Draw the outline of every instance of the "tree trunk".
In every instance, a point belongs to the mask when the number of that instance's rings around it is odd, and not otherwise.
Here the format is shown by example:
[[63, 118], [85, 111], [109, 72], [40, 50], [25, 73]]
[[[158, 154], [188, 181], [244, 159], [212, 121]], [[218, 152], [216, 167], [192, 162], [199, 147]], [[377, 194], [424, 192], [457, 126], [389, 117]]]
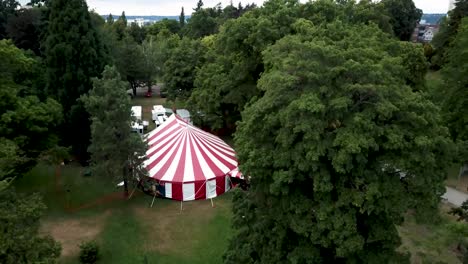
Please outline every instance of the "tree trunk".
[[134, 82], [131, 83], [133, 95], [135, 97], [137, 93], [137, 84]]
[[124, 189], [125, 197], [128, 197], [129, 194], [128, 189], [128, 181], [127, 177], [128, 171], [127, 164], [124, 165], [123, 177], [124, 185]]
[[152, 93], [152, 82], [150, 81], [147, 82], [148, 93]]

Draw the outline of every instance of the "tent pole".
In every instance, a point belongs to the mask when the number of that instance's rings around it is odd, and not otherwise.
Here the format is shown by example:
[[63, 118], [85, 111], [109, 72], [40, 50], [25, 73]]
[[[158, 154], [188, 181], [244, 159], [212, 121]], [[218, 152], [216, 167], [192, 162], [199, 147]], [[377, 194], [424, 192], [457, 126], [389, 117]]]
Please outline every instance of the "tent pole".
[[126, 199], [129, 200], [131, 198], [136, 189], [136, 187], [135, 187], [128, 198]]
[[213, 199], [211, 198], [210, 197], [212, 208], [214, 208]]
[[180, 204], [180, 213], [182, 213], [183, 207], [183, 201], [181, 201]]
[[154, 196], [150, 207], [152, 208], [153, 206], [154, 201], [157, 194], [156, 192]]

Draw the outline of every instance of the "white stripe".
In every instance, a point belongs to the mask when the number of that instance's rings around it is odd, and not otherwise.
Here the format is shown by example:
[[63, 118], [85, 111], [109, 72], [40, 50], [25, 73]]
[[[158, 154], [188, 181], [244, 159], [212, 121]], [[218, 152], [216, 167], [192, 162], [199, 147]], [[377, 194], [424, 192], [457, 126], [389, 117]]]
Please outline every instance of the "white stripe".
[[172, 198], [172, 184], [170, 183], [165, 183], [165, 197], [170, 198]]
[[193, 183], [188, 183], [184, 184], [183, 185], [183, 190], [182, 188], [183, 196], [183, 201], [195, 200], [195, 184]]
[[176, 137], [180, 136], [180, 131], [175, 131], [173, 134], [169, 135], [163, 140], [159, 142], [148, 149], [146, 153], [148, 155], [146, 156], [151, 156], [153, 152], [157, 150], [159, 147], [163, 145], [167, 142], [175, 140]]
[[182, 134], [178, 134], [176, 137], [172, 138], [171, 142], [170, 142], [165, 146], [162, 148], [157, 152], [152, 155], [149, 159], [145, 160], [144, 165], [145, 166], [147, 166], [151, 164], [151, 163], [162, 155], [171, 150], [167, 150], [172, 146], [172, 148], [177, 148], [179, 144], [177, 142], [181, 140]]
[[[218, 159], [204, 146], [198, 138], [195, 139], [199, 142], [199, 144], [200, 146], [204, 152], [215, 165], [225, 174], [232, 170], [233, 169], [229, 168], [222, 162]], [[212, 149], [214, 153], [215, 153], [223, 158], [226, 162], [227, 162], [234, 166], [233, 167], [237, 166], [237, 161], [220, 153], [220, 152], [215, 149]]]
[[192, 147], [192, 143], [191, 141], [192, 135], [189, 131], [187, 134], [185, 146], [186, 149], [185, 168], [183, 181], [185, 182], [194, 181], [195, 179], [194, 170], [194, 166], [193, 164], [191, 151]]
[[[199, 162], [200, 167], [203, 172], [203, 177], [206, 179], [210, 179], [215, 177], [214, 173], [209, 167], [206, 161], [203, 157], [198, 147], [195, 143], [196, 137], [193, 137], [192, 139], [192, 143], [191, 143], [194, 148], [195, 153]], [[196, 179], [199, 180], [201, 179]]]
[[[179, 151], [180, 151], [180, 141], [182, 140], [183, 136], [181, 135], [178, 139], [174, 146], [166, 153], [165, 154], [162, 160], [155, 165], [149, 172], [150, 177], [155, 177], [156, 173], [158, 173], [161, 168], [168, 162], [173, 162], [173, 160], [168, 161], [170, 160], [169, 159], [176, 150]], [[152, 156], [154, 157], [158, 157], [161, 156], [161, 153], [165, 153], [160, 151], [156, 154]], [[161, 180], [162, 177], [158, 178], [157, 179]]]
[[206, 182], [206, 199], [212, 198], [216, 197], [216, 180], [211, 180]]
[[149, 142], [147, 143], [150, 145], [156, 144], [157, 145], [161, 144], [162, 141], [159, 141], [167, 135], [170, 137], [171, 134], [177, 134], [181, 132], [179, 131], [183, 129], [182, 128], [178, 126], [174, 125], [175, 126], [172, 126], [165, 131], [161, 133], [156, 136]]
[[227, 176], [225, 178], [225, 191], [226, 193], [229, 189], [230, 191], [230, 178], [231, 177]]
[[[200, 135], [197, 137], [204, 141], [208, 143], [207, 144], [216, 149], [226, 154], [227, 155], [235, 157], [235, 152], [229, 145], [225, 144], [220, 144], [217, 142], [213, 140], [202, 135]], [[224, 149], [227, 148], [228, 150]]]
[[173, 160], [169, 161], [170, 165], [167, 171], [161, 173], [165, 173], [161, 179], [161, 180], [166, 181], [172, 181], [173, 179], [178, 166], [181, 158], [181, 154], [184, 147], [182, 143], [186, 140], [187, 135], [186, 131], [182, 136], [181, 139], [177, 145], [177, 152], [175, 155]]

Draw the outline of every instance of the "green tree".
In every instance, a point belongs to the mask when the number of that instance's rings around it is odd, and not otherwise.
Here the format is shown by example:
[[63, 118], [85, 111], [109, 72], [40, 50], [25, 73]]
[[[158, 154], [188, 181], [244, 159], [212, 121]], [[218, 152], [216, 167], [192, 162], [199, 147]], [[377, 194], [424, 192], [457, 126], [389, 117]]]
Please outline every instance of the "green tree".
[[164, 72], [163, 79], [164, 86], [167, 91], [169, 99], [174, 100], [177, 98], [182, 99], [187, 99], [191, 94], [194, 84], [195, 76], [198, 69], [203, 64], [204, 50], [200, 40], [195, 40], [187, 38], [183, 38], [178, 46], [170, 51], [170, 54], [164, 65]]
[[105, 177], [110, 177], [119, 180], [124, 180], [125, 191], [128, 195], [127, 172], [129, 166], [135, 168], [140, 167], [146, 152], [146, 145], [138, 134], [131, 132], [131, 123], [136, 121], [132, 119], [131, 110], [131, 102], [125, 91], [127, 84], [123, 82], [115, 67], [106, 66], [101, 79], [93, 79], [93, 89], [89, 91], [89, 94], [81, 97], [83, 102], [92, 119], [91, 130], [92, 137], [90, 148], [92, 167], [96, 174]]
[[[463, 66], [468, 64], [468, 17], [462, 20], [458, 30], [458, 33], [452, 43], [452, 47], [448, 52], [447, 57], [448, 61], [446, 65], [442, 70], [444, 82], [443, 88], [445, 97], [443, 105], [447, 120], [453, 139], [459, 141], [468, 141], [468, 116], [466, 110], [468, 106], [468, 81], [467, 77], [468, 73], [468, 67]], [[465, 159], [461, 162], [466, 162], [467, 157], [462, 157]]]
[[192, 14], [187, 24], [184, 29], [184, 35], [193, 38], [201, 38], [213, 34], [217, 33], [218, 27], [217, 18], [218, 16], [214, 8], [208, 8], [204, 9], [202, 8]]
[[10, 187], [5, 190], [0, 190], [0, 223], [2, 227], [0, 230], [0, 262], [7, 264], [47, 263], [56, 263], [61, 251], [61, 245], [49, 236], [43, 236], [39, 235], [40, 218], [46, 208], [38, 194], [34, 194], [26, 197], [17, 194]]
[[332, 24], [316, 26], [307, 20], [298, 20], [294, 26], [296, 34], [286, 36], [264, 51], [265, 70], [257, 85], [265, 95], [244, 109], [235, 137], [236, 151], [244, 174], [251, 175], [251, 187], [248, 192], [236, 194], [233, 204], [234, 215], [233, 224], [236, 230], [224, 259], [228, 263], [409, 263], [409, 258], [396, 251], [401, 242], [395, 225], [402, 224], [404, 213], [410, 208], [416, 208], [417, 214], [424, 212], [428, 215], [437, 211], [440, 196], [444, 191], [445, 165], [453, 148], [446, 128], [442, 126], [438, 108], [421, 93], [406, 85], [407, 68], [402, 65], [403, 59], [389, 53], [390, 47], [398, 47], [396, 41], [378, 30], [376, 26], [348, 25], [337, 22]]
[[106, 20], [106, 24], [107, 23], [111, 25], [114, 23], [114, 19], [112, 14], [110, 13], [107, 18]]
[[6, 25], [6, 30], [8, 37], [13, 40], [16, 46], [22, 49], [27, 50], [32, 50], [36, 55], [40, 55], [40, 43], [41, 39], [40, 37], [42, 33], [40, 25], [41, 21], [41, 8], [31, 8], [29, 9], [22, 9], [18, 10], [15, 16], [11, 16]]
[[128, 29], [128, 33], [133, 39], [133, 40], [139, 44], [141, 44], [144, 40], [146, 37], [146, 28], [144, 27], [140, 27], [137, 23], [133, 22]]
[[122, 40], [125, 36], [127, 25], [127, 20], [125, 14], [125, 12], [122, 12], [122, 14], [112, 25], [113, 28], [117, 38], [117, 40]]
[[155, 36], [158, 36], [158, 34], [166, 30], [168, 30], [170, 33], [175, 34], [179, 33], [181, 29], [181, 25], [179, 21], [173, 19], [169, 19], [165, 18], [148, 27], [148, 34]]
[[453, 42], [457, 35], [462, 19], [468, 16], [468, 0], [459, 0], [455, 2], [455, 8], [450, 11], [447, 17], [444, 18], [440, 25], [440, 29], [438, 33], [434, 36], [432, 43], [435, 49], [435, 55], [431, 61], [434, 68], [438, 69], [447, 63], [448, 59], [448, 53], [452, 46], [453, 46]]
[[180, 17], [179, 15], [179, 20], [180, 28], [183, 28], [185, 26], [186, 20], [184, 12], [184, 7], [182, 7], [181, 10]]
[[203, 4], [204, 5], [202, 0], [199, 0], [197, 3], [197, 4], [196, 8], [192, 9], [196, 12], [199, 11], [203, 8]]
[[125, 38], [117, 44], [117, 54], [115, 59], [115, 63], [122, 77], [129, 82], [133, 92], [133, 95], [136, 96], [136, 91], [137, 87], [141, 85], [145, 80], [146, 76], [146, 70], [143, 63], [144, 59], [143, 51], [139, 45], [131, 38], [127, 36], [126, 38]]
[[414, 4], [413, 0], [382, 0], [380, 3], [382, 4], [389, 15], [391, 19], [390, 20], [394, 33], [396, 37], [403, 41], [409, 41], [414, 30], [417, 24], [420, 20], [422, 15], [422, 10], [418, 9]]
[[0, 40], [6, 38], [7, 36], [6, 27], [8, 20], [10, 17], [15, 15], [16, 14], [16, 10], [20, 5], [18, 1], [14, 0], [0, 0]]
[[81, 160], [85, 160], [87, 154], [86, 150], [89, 144], [89, 123], [88, 116], [82, 104], [76, 101], [80, 95], [84, 94], [92, 87], [91, 78], [99, 75], [102, 71], [106, 58], [105, 50], [99, 38], [99, 34], [94, 27], [86, 4], [84, 0], [52, 0], [50, 7], [48, 33], [45, 42], [45, 60], [47, 68], [47, 93], [57, 99], [62, 104], [65, 115], [65, 122], [61, 132], [64, 145], [72, 145], [73, 151]]
[[0, 180], [17, 176], [28, 171], [33, 166], [36, 164], [36, 160], [40, 153], [56, 144], [57, 140], [55, 133], [62, 116], [62, 109], [59, 103], [54, 100], [49, 98], [41, 102], [36, 96], [31, 95], [31, 77], [35, 75], [34, 70], [36, 69], [37, 61], [25, 55], [23, 51], [15, 47], [11, 41], [0, 40], [0, 87], [0, 128], [0, 148], [6, 151], [0, 155]]

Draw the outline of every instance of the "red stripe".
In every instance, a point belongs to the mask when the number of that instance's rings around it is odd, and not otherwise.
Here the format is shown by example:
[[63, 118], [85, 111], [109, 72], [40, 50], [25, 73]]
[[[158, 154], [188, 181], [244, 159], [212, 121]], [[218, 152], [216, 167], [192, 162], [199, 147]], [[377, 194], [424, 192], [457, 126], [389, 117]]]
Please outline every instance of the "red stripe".
[[[222, 142], [218, 142], [215, 140], [202, 134], [197, 137], [205, 140], [204, 141], [212, 143], [210, 144], [217, 147], [217, 148], [225, 150], [227, 152], [231, 153], [235, 153], [235, 152], [230, 146], [223, 142], [221, 143]], [[215, 139], [222, 140], [218, 138], [217, 138]], [[223, 145], [222, 143], [223, 143], [225, 144]], [[198, 132], [200, 131], [195, 131]], [[199, 134], [201, 134], [200, 132]]]
[[[203, 159], [204, 159], [209, 167], [213, 172], [215, 176], [219, 176], [224, 174], [210, 159], [203, 149], [201, 148], [199, 143], [197, 139], [195, 142], [195, 143], [200, 151], [201, 154]], [[205, 180], [207, 176], [203, 175], [203, 178], [196, 178], [196, 180]]]
[[[167, 125], [156, 128], [156, 131], [153, 136], [148, 139], [148, 143], [149, 142], [154, 139], [158, 135], [163, 133], [163, 132], [168, 130], [173, 126], [177, 124], [177, 120], [173, 119], [175, 120], [170, 121]], [[157, 129], [161, 128], [160, 129], [160, 130]]]
[[206, 199], [206, 182], [204, 181], [196, 181], [195, 184], [195, 200]]
[[185, 168], [186, 153], [187, 145], [187, 133], [185, 132], [182, 140], [179, 147], [183, 148], [182, 149], [181, 156], [178, 164], [173, 178], [172, 181], [177, 182], [184, 182]]
[[[160, 162], [169, 151], [175, 147], [176, 148], [173, 154], [173, 157], [177, 150], [177, 146], [175, 146], [180, 144], [176, 143], [179, 141], [182, 135], [183, 134], [179, 134], [177, 138], [170, 142], [172, 143], [170, 147], [163, 153], [156, 157], [155, 160], [146, 166], [146, 169], [148, 172]], [[169, 159], [168, 162], [169, 162], [173, 159]]]
[[216, 190], [217, 196], [221, 195], [221, 194], [225, 193], [225, 176], [220, 176], [222, 177], [216, 177]]
[[192, 159], [192, 164], [194, 172], [194, 179], [197, 179], [202, 178], [206, 179], [206, 178], [203, 173], [203, 171], [201, 167], [200, 162], [197, 155], [195, 151], [194, 142], [194, 135], [190, 134], [189, 137], [190, 141], [189, 142], [191, 151]]
[[183, 200], [182, 187], [182, 183], [172, 183], [172, 199], [178, 200], [181, 201]]
[[[228, 171], [226, 172], [221, 171], [212, 160], [208, 158], [210, 162], [209, 165], [212, 169], [213, 171], [217, 171], [220, 173], [215, 173], [215, 176], [220, 176], [225, 174], [235, 168], [237, 166], [230, 163], [222, 157], [213, 151], [213, 149], [208, 146], [205, 141], [200, 141], [200, 145], [201, 143], [207, 150], [209, 152], [219, 161], [228, 168]], [[205, 155], [208, 157], [206, 154]]]
[[[176, 157], [177, 152], [180, 147], [180, 143], [178, 142], [182, 141], [180, 139], [176, 141], [175, 140], [174, 145], [176, 145], [174, 151], [170, 157], [166, 162], [161, 168], [161, 169], [152, 176], [150, 175], [152, 177], [161, 180], [162, 178], [166, 173], [169, 167], [174, 160], [175, 155]], [[158, 162], [164, 158], [165, 154], [169, 153], [167, 152], [165, 153], [164, 153], [160, 156], [152, 163], [150, 164], [154, 167]], [[182, 138], [184, 137], [179, 137]]]
[[[161, 149], [165, 147], [168, 143], [169, 144], [175, 140], [177, 140], [177, 137], [181, 135], [180, 130], [178, 131], [174, 131], [174, 133], [172, 133], [166, 136], [157, 142], [150, 146], [146, 156], [149, 158], [151, 157]], [[166, 138], [168, 138], [169, 137], [173, 137], [165, 142], [165, 143], [158, 146], [159, 142], [160, 142]]]

